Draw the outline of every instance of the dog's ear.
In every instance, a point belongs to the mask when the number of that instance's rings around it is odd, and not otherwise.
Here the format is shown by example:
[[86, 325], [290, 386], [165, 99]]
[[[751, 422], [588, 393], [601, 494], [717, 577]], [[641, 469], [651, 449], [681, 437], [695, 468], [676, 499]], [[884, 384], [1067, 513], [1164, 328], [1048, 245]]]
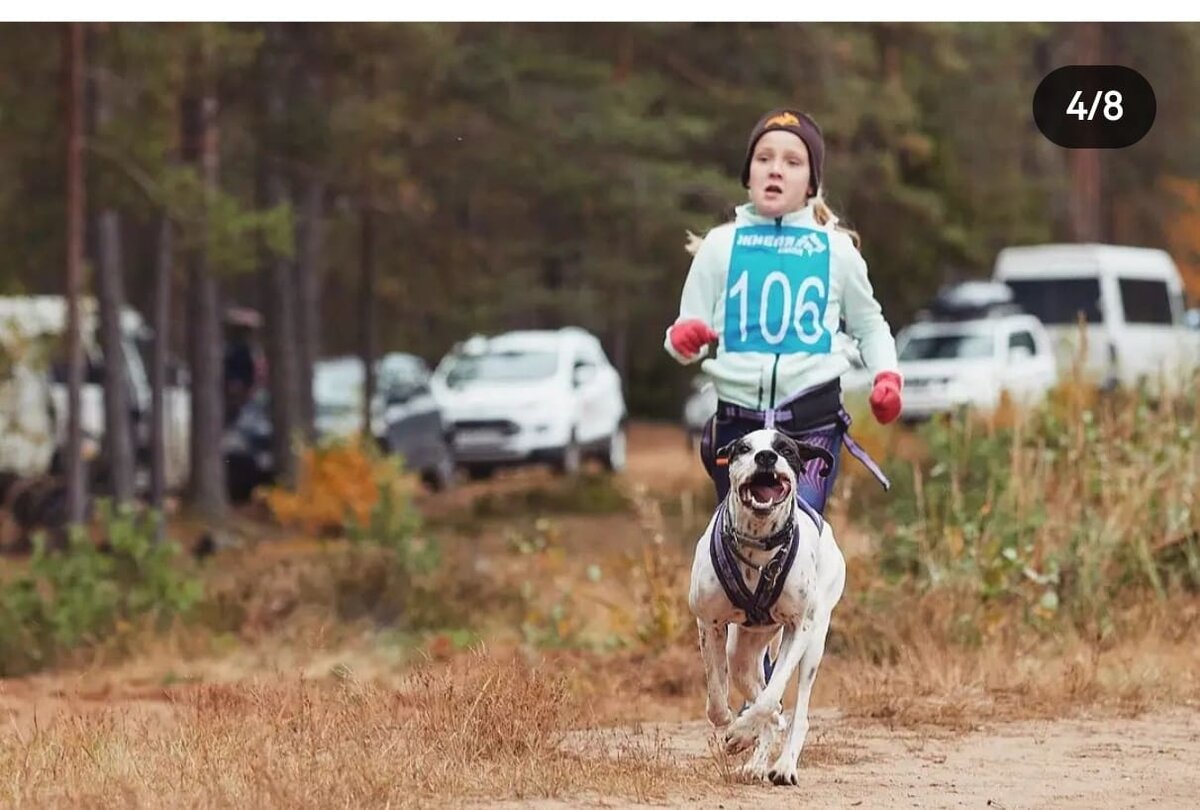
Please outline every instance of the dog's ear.
[[818, 473], [822, 477], [828, 477], [832, 472], [834, 461], [832, 454], [823, 448], [811, 444], [800, 442], [787, 435], [780, 433], [777, 448], [788, 463], [797, 478], [803, 477], [808, 461], [819, 460], [824, 464]]

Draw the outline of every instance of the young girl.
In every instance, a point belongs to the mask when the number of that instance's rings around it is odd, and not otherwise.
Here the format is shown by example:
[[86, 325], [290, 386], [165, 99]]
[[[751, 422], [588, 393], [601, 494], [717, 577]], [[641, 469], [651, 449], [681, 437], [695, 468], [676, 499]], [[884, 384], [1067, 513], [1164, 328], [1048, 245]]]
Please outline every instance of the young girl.
[[729, 489], [728, 469], [716, 463], [716, 451], [753, 430], [771, 426], [801, 441], [829, 450], [836, 462], [827, 476], [820, 476], [820, 462], [810, 463], [798, 484], [798, 494], [821, 513], [836, 478], [842, 442], [887, 487], [889, 483], [871, 459], [846, 435], [851, 421], [842, 405], [840, 378], [851, 366], [833, 339], [843, 318], [849, 334], [858, 340], [863, 360], [875, 377], [869, 404], [876, 419], [886, 425], [900, 414], [902, 384], [893, 336], [872, 291], [857, 234], [841, 227], [822, 198], [823, 139], [820, 128], [808, 114], [792, 109], [777, 109], [762, 117], [751, 132], [741, 178], [751, 201], [736, 208], [735, 221], [713, 228], [698, 246], [683, 289], [679, 317], [667, 331], [665, 349], [685, 365], [704, 358], [703, 370], [714, 380], [719, 408], [707, 425], [701, 443], [701, 458], [715, 486], [719, 503]]

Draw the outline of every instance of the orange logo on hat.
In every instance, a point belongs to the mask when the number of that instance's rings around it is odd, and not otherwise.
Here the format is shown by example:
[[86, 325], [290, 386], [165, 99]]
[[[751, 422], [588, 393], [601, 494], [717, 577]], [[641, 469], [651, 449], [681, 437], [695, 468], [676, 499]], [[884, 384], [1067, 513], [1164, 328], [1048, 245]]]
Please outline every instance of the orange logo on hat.
[[799, 126], [800, 120], [798, 117], [790, 112], [786, 112], [775, 116], [766, 121], [764, 128], [774, 126], [786, 127], [787, 126]]

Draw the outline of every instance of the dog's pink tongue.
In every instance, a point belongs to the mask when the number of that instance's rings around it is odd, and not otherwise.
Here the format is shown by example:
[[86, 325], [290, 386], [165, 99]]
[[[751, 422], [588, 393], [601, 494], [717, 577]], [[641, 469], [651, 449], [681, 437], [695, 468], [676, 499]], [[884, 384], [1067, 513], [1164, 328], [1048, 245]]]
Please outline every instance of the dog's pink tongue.
[[782, 484], [777, 484], [755, 483], [751, 485], [751, 491], [755, 499], [760, 503], [773, 502], [783, 496], [784, 488]]

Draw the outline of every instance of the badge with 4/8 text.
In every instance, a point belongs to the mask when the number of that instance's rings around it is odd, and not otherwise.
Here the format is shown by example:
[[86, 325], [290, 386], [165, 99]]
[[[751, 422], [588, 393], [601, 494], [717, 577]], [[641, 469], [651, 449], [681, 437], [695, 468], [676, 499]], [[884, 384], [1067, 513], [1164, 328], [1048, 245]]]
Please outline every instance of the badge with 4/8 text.
[[1035, 91], [1033, 102], [1034, 119], [1040, 131], [1055, 144], [1067, 148], [1093, 148], [1116, 149], [1133, 145], [1148, 133], [1154, 122], [1157, 110], [1156, 98], [1150, 83], [1134, 69], [1117, 65], [1071, 65], [1055, 69], [1043, 79]]

